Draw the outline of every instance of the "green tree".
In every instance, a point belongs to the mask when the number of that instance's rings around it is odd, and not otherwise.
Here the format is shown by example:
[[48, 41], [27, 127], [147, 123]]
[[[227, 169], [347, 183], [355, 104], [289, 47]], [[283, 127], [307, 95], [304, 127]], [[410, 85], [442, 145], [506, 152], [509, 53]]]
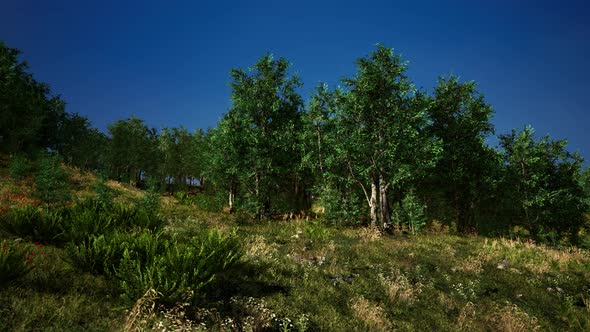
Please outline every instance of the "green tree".
[[187, 182], [192, 184], [194, 179], [198, 179], [202, 180], [203, 166], [202, 158], [205, 158], [202, 148], [205, 144], [204, 132], [200, 130], [192, 134], [187, 131], [183, 126], [179, 128], [163, 128], [158, 138], [158, 147], [161, 155], [160, 172], [164, 177], [169, 187], [174, 183], [174, 189], [181, 189], [185, 187]]
[[86, 118], [77, 114], [63, 113], [60, 117], [57, 128], [55, 143], [50, 147], [61, 154], [68, 164], [89, 170], [97, 170], [102, 167], [104, 160], [104, 156], [108, 142], [107, 136], [96, 129], [91, 127], [90, 121]]
[[9, 153], [18, 152], [34, 152], [40, 148], [50, 147], [55, 140], [55, 135], [57, 131], [58, 119], [65, 111], [65, 103], [57, 96], [51, 96], [48, 85], [36, 81], [31, 74], [27, 72], [27, 63], [18, 59], [20, 51], [16, 49], [7, 47], [5, 43], [0, 40], [0, 151]]
[[63, 168], [61, 164], [62, 160], [58, 154], [54, 153], [43, 153], [39, 159], [39, 164], [37, 173], [35, 175], [35, 186], [36, 194], [41, 200], [47, 204], [60, 203], [67, 201], [71, 199], [71, 187], [68, 175]]
[[484, 97], [478, 93], [475, 82], [459, 82], [459, 77], [451, 76], [447, 78], [440, 78], [434, 91], [433, 104], [428, 108], [431, 121], [429, 132], [442, 141], [443, 152], [437, 166], [431, 171], [425, 191], [429, 201], [433, 201], [433, 194], [437, 194], [436, 199], [439, 205], [443, 202], [454, 211], [454, 219], [459, 230], [463, 231], [475, 228], [475, 216], [480, 207], [480, 203], [489, 192], [495, 169], [494, 165], [498, 165], [494, 150], [485, 144], [485, 138], [493, 132], [493, 127], [490, 121], [493, 111], [491, 106], [484, 101]]
[[347, 90], [342, 96], [344, 105], [337, 117], [337, 134], [340, 139], [335, 150], [344, 166], [348, 169], [349, 175], [361, 188], [368, 206], [371, 225], [376, 226], [379, 218], [383, 225], [391, 223], [389, 193], [393, 190], [400, 192], [403, 183], [419, 176], [423, 176], [423, 172], [434, 165], [440, 150], [440, 143], [425, 130], [428, 120], [426, 112], [429, 102], [425, 95], [416, 90], [406, 76], [407, 64], [391, 49], [378, 45], [377, 49], [364, 58], [357, 59], [357, 74], [352, 78], [343, 80]]
[[156, 143], [157, 133], [155, 129], [150, 129], [145, 125], [143, 120], [133, 117], [126, 120], [120, 120], [108, 127], [110, 138], [108, 153], [109, 167], [113, 176], [119, 181], [126, 180], [132, 180], [138, 187], [142, 179], [146, 174], [156, 174], [158, 167], [158, 161], [160, 160]]
[[577, 153], [571, 154], [565, 148], [567, 144], [566, 140], [552, 141], [548, 135], [536, 141], [534, 137], [534, 131], [531, 127], [527, 127], [519, 133], [515, 129], [509, 134], [500, 136], [500, 142], [503, 149], [503, 157], [505, 162], [506, 174], [503, 185], [507, 188], [504, 197], [507, 200], [504, 205], [508, 210], [506, 214], [510, 217], [512, 225], [521, 225], [527, 228], [533, 236], [539, 237], [549, 232], [555, 232], [562, 235], [568, 235], [575, 240], [577, 232], [584, 222], [584, 214], [588, 208], [584, 201], [584, 192], [579, 180], [583, 160]]
[[[225, 155], [217, 157], [217, 166], [228, 169], [222, 170], [225, 186], [230, 192], [230, 201], [238, 185], [245, 206], [259, 218], [274, 213], [294, 208], [291, 203], [291, 198], [306, 191], [300, 187], [300, 178], [297, 169], [301, 158], [297, 140], [301, 126], [302, 99], [296, 91], [301, 85], [297, 76], [288, 74], [289, 64], [283, 57], [275, 61], [269, 53], [260, 59], [249, 71], [234, 68], [231, 72], [232, 106], [219, 125], [219, 129], [214, 136], [214, 141], [218, 144], [215, 149], [228, 148], [236, 142], [238, 147], [230, 150], [220, 150], [216, 152]], [[224, 161], [223, 165], [218, 163]]]

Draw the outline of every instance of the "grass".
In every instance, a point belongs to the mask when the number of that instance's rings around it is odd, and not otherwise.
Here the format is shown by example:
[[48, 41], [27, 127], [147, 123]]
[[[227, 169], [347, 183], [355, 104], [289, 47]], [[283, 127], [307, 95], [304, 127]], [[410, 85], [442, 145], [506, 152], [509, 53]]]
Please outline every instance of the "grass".
[[[228, 214], [204, 211], [195, 206], [180, 205], [171, 197], [162, 204], [167, 221], [164, 231], [187, 239], [205, 229], [216, 229], [229, 233], [236, 225], [246, 251], [239, 264], [223, 275], [209, 297], [195, 306], [181, 303], [166, 307], [160, 306], [157, 294], [148, 292], [132, 306], [126, 305], [104, 277], [80, 272], [71, 266], [64, 249], [48, 246], [36, 267], [24, 277], [0, 289], [0, 331], [46, 331], [235, 330], [344, 331], [425, 330], [458, 331], [590, 331], [590, 251], [576, 248], [555, 249], [532, 243], [499, 238], [464, 237], [442, 232], [412, 236], [401, 234], [385, 235], [374, 229], [328, 227], [318, 222], [298, 220], [240, 224]], [[0, 191], [13, 193], [26, 202], [28, 190], [26, 183], [13, 183], [3, 175]], [[136, 200], [142, 193], [128, 186], [108, 183], [121, 194], [120, 200]], [[90, 187], [95, 180], [86, 176], [79, 180], [77, 190], [84, 195], [91, 195]], [[3, 233], [0, 238], [15, 240], [13, 236]], [[9, 204], [21, 204], [13, 199]]]

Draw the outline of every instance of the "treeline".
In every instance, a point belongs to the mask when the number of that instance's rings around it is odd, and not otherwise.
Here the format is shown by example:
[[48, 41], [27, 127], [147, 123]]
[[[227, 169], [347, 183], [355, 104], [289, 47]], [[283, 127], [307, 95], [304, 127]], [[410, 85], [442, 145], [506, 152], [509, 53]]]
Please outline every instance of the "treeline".
[[320, 213], [332, 222], [370, 225], [418, 232], [429, 222], [452, 226], [463, 232], [498, 234], [514, 232], [540, 240], [579, 242], [585, 231], [590, 195], [590, 170], [582, 168], [583, 158], [566, 150], [566, 141], [554, 141], [548, 135], [537, 139], [531, 126], [499, 136], [499, 147], [488, 146], [485, 140], [495, 133], [491, 121], [493, 110], [473, 82], [462, 82], [456, 76], [442, 77], [431, 93], [417, 89], [407, 76], [407, 63], [391, 49], [381, 46], [356, 62], [356, 75], [342, 80], [342, 86], [332, 89], [322, 83], [317, 87], [306, 105], [299, 92], [302, 84], [286, 59], [264, 55], [251, 69], [231, 69], [232, 105], [216, 128], [192, 133], [183, 128], [151, 129], [140, 119], [134, 117], [111, 124], [106, 135], [91, 127], [87, 118], [65, 112], [65, 103], [57, 96], [52, 96], [47, 85], [36, 82], [18, 57], [18, 51], [0, 44], [0, 149], [4, 154], [34, 153], [40, 149], [57, 152], [69, 164], [139, 186], [150, 186], [172, 192], [197, 187], [206, 195], [224, 200], [229, 210], [249, 219], [260, 219], [301, 214]]

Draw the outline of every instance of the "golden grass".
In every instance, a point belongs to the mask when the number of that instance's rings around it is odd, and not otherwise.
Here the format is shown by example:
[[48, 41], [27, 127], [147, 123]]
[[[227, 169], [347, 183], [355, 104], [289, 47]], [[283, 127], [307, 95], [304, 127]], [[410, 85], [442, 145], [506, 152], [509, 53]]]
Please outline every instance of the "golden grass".
[[358, 236], [361, 242], [364, 243], [370, 243], [379, 240], [382, 236], [382, 234], [380, 230], [376, 227], [363, 227], [365, 228], [361, 228], [358, 232]]
[[500, 309], [493, 314], [490, 320], [490, 326], [493, 326], [494, 331], [513, 332], [530, 332], [539, 331], [541, 327], [538, 322], [536, 317], [532, 317], [527, 313], [514, 304], [512, 304]]
[[421, 293], [424, 286], [420, 282], [412, 284], [406, 276], [395, 270], [392, 276], [385, 276], [382, 274], [379, 275], [380, 284], [385, 288], [386, 294], [392, 304], [402, 302], [408, 304], [413, 304]]
[[370, 302], [370, 301], [361, 296], [353, 298], [350, 302], [350, 307], [355, 317], [356, 318], [364, 322], [366, 326], [372, 330], [379, 331], [390, 331], [392, 328], [391, 323], [388, 321], [384, 310], [379, 306]]

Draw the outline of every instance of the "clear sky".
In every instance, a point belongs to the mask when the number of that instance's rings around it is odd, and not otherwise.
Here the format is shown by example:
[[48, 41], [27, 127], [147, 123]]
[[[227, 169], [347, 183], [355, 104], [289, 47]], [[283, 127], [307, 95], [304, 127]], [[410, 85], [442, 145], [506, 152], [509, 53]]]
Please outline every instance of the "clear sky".
[[368, 54], [377, 42], [392, 47], [410, 62], [409, 74], [416, 85], [430, 91], [440, 75], [457, 74], [464, 80], [474, 80], [479, 83], [479, 89], [495, 109], [494, 122], [498, 134], [529, 124], [540, 134], [550, 133], [556, 139], [569, 139], [569, 150], [578, 150], [590, 160], [590, 115], [587, 104], [590, 88], [590, 8], [584, 1], [521, 1], [517, 0], [445, 1], [239, 1], [68, 1], [16, 0], [6, 1], [0, 7], [0, 39], [22, 51], [37, 79], [49, 83], [53, 91], [62, 95], [68, 104], [67, 110], [87, 116], [101, 131], [118, 119], [136, 115], [154, 127], [183, 125], [190, 130], [214, 126], [230, 105], [229, 70], [233, 67], [249, 67], [266, 51], [287, 58], [304, 83], [301, 93], [305, 98], [321, 80], [334, 87], [342, 77], [354, 74], [354, 59]]

